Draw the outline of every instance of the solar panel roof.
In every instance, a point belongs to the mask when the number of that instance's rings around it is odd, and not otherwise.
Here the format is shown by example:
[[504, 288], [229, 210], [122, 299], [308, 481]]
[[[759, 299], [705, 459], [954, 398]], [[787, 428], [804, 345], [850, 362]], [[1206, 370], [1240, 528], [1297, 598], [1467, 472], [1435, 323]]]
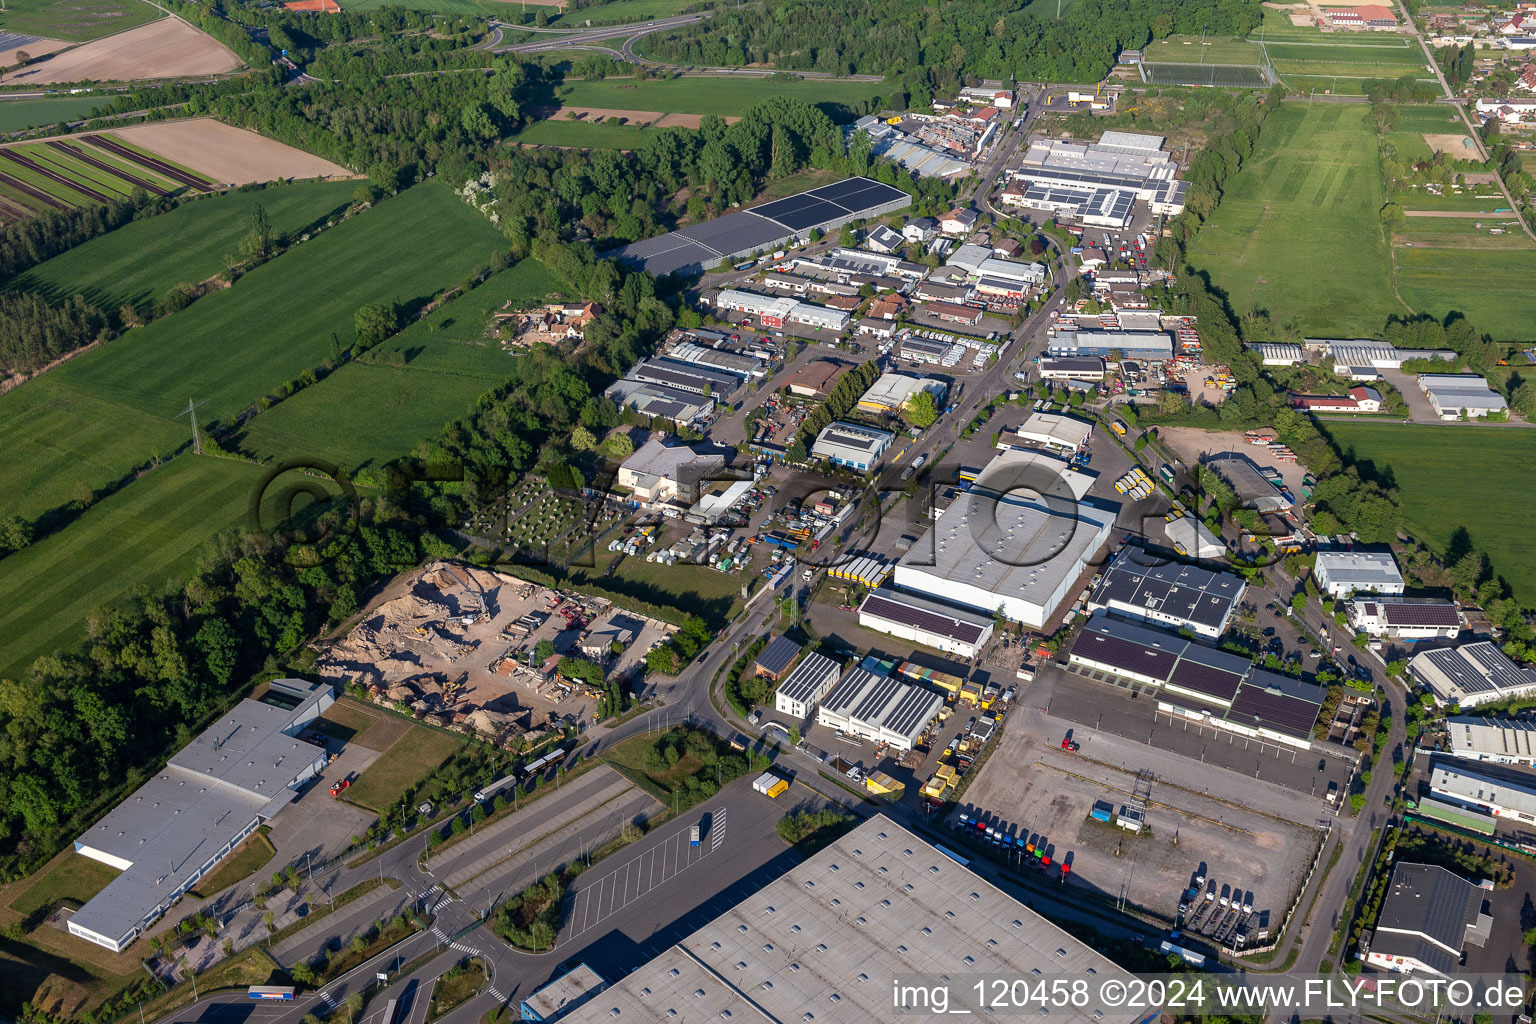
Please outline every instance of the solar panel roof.
[[820, 705], [825, 712], [837, 714], [846, 714], [868, 684], [879, 677], [864, 668], [857, 667], [849, 670], [827, 695]]
[[776, 675], [783, 671], [802, 650], [802, 645], [785, 636], [780, 636], [771, 641], [760, 653], [755, 660], [755, 666], [763, 671]]
[[882, 728], [903, 736], [910, 736], [931, 720], [944, 701], [937, 694], [909, 684], [903, 684], [904, 692], [896, 704], [888, 713], [881, 724]]
[[1251, 678], [1237, 689], [1228, 718], [1238, 724], [1255, 724], [1302, 739], [1310, 738], [1323, 700], [1323, 689], [1319, 686], [1256, 668]]
[[790, 232], [785, 230], [785, 225], [768, 219], [753, 211], [742, 211], [699, 223], [679, 230], [673, 234], [703, 244], [723, 256], [727, 254], [764, 246], [787, 237]]
[[1438, 603], [1409, 603], [1377, 602], [1383, 605], [1383, 611], [1387, 622], [1392, 625], [1431, 626], [1457, 626], [1460, 622], [1456, 606], [1452, 602]]
[[990, 623], [972, 621], [979, 617], [956, 609], [952, 616], [934, 608], [934, 603], [901, 595], [884, 595], [878, 592], [871, 592], [860, 610], [890, 621], [917, 628], [967, 644], [977, 643]]
[[830, 680], [834, 680], [841, 669], [836, 662], [826, 656], [813, 652], [801, 661], [780, 686], [777, 691], [788, 699], [804, 703], [814, 699], [819, 691], [824, 691]]
[[1224, 703], [1232, 701], [1242, 677], [1224, 669], [1202, 664], [1187, 658], [1180, 659], [1167, 681], [1168, 685], [1176, 686], [1207, 695]]
[[898, 699], [905, 684], [893, 677], [883, 677], [866, 692], [851, 713], [850, 717], [863, 722], [877, 723], [882, 720], [893, 703]]

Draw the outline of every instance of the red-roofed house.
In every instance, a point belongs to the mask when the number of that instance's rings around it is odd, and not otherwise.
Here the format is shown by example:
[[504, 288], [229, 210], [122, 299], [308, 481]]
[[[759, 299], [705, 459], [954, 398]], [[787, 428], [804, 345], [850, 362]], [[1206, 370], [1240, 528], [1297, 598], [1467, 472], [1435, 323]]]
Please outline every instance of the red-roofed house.
[[972, 120], [977, 120], [985, 122], [993, 119], [998, 113], [998, 109], [992, 106], [988, 106], [975, 111], [971, 116]]
[[1536, 92], [1536, 63], [1527, 63], [1521, 70], [1516, 82], [1516, 87], [1523, 90]]
[[1381, 411], [1382, 403], [1380, 393], [1368, 387], [1357, 387], [1350, 389], [1348, 396], [1326, 396], [1292, 395], [1292, 405], [1305, 411], [1355, 413], [1375, 413]]
[[1345, 8], [1323, 8], [1323, 13], [1332, 27], [1360, 29], [1396, 29], [1398, 25], [1397, 17], [1389, 7], [1371, 4]]

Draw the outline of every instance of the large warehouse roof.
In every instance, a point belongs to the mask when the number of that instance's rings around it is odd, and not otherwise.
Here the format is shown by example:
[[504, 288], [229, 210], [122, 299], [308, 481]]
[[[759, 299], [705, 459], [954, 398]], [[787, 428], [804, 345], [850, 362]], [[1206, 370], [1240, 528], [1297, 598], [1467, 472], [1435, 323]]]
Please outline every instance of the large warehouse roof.
[[75, 841], [76, 851], [122, 871], [69, 920], [70, 932], [109, 946], [133, 935], [203, 873], [257, 818], [269, 818], [294, 796], [289, 786], [309, 775], [325, 751], [290, 734], [322, 712], [334, 699], [331, 688], [299, 680], [276, 680], [262, 700], [244, 699], [174, 756], [165, 767]]
[[1536, 763], [1536, 724], [1526, 719], [1496, 719], [1469, 717], [1452, 717], [1447, 720], [1446, 729], [1452, 755], [1471, 759], [1521, 763]]
[[871, 591], [859, 609], [861, 615], [874, 616], [887, 621], [913, 627], [969, 645], [978, 643], [993, 624], [991, 619], [977, 613], [919, 596], [888, 589]]
[[1241, 577], [1213, 571], [1187, 563], [1162, 559], [1137, 546], [1127, 546], [1104, 573], [1089, 602], [1090, 610], [1103, 609], [1187, 625], [1205, 632], [1220, 634], [1246, 587]]
[[[876, 814], [847, 835], [735, 905], [565, 1018], [569, 1024], [604, 1024], [649, 1021], [835, 1021], [839, 1024], [876, 1024], [901, 1019], [901, 1011], [891, 1005], [893, 975], [1036, 977], [1035, 970], [1128, 983], [1129, 973], [882, 814]], [[1133, 1024], [1144, 1014], [1091, 1001], [1083, 1006], [1052, 1007], [1050, 1017], [1061, 1024]], [[957, 985], [954, 1006], [971, 996], [970, 989]]]
[[834, 227], [850, 221], [876, 216], [909, 205], [910, 197], [899, 189], [867, 178], [855, 177], [674, 231], [627, 245], [617, 251], [618, 258], [658, 276], [676, 272], [697, 273], [716, 263], [784, 242], [818, 228]]
[[1457, 647], [1426, 651], [1415, 656], [1409, 663], [1412, 674], [1432, 690], [1439, 701], [1470, 706], [1536, 690], [1536, 670], [1517, 665], [1491, 641], [1481, 641]]

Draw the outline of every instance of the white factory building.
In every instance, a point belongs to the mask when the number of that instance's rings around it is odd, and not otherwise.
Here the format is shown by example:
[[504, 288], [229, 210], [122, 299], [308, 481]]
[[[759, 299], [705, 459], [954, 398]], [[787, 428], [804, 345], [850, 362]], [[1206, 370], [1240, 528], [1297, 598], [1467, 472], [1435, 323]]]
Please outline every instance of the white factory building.
[[1091, 422], [1064, 414], [1033, 412], [1016, 430], [1016, 435], [1024, 442], [1032, 446], [1069, 457], [1081, 449], [1091, 436], [1093, 429]]
[[1508, 405], [1505, 399], [1491, 388], [1484, 377], [1474, 374], [1425, 374], [1418, 375], [1417, 382], [1442, 420], [1458, 420], [1464, 415], [1470, 419], [1481, 418], [1496, 413], [1508, 413]]
[[1164, 524], [1164, 530], [1169, 543], [1179, 554], [1196, 559], [1220, 560], [1224, 557], [1226, 550], [1224, 542], [1206, 526], [1204, 522], [1190, 515], [1184, 515]]
[[775, 694], [775, 710], [796, 720], [804, 720], [838, 680], [841, 674], [841, 667], [832, 659], [818, 653], [813, 652], [806, 655], [780, 684]]
[[1536, 669], [1518, 665], [1491, 641], [1480, 641], [1456, 647], [1431, 650], [1416, 655], [1408, 662], [1411, 678], [1427, 688], [1442, 705], [1457, 705], [1463, 709], [1495, 701], [1536, 694]]
[[1434, 599], [1382, 598], [1370, 597], [1350, 601], [1347, 613], [1351, 628], [1373, 637], [1388, 637], [1411, 642], [1439, 638], [1453, 638], [1459, 634], [1462, 622], [1456, 605], [1453, 601]]
[[1512, 826], [1516, 822], [1525, 824], [1536, 823], [1536, 774], [1518, 768], [1467, 762], [1445, 758], [1434, 760], [1430, 780], [1430, 792], [1460, 805], [1485, 812], [1506, 821]]
[[827, 425], [817, 436], [810, 453], [813, 457], [825, 459], [835, 465], [863, 472], [873, 469], [895, 438], [891, 432], [842, 421]]
[[900, 751], [910, 750], [939, 713], [945, 701], [939, 694], [904, 680], [874, 673], [857, 667], [849, 669], [818, 706], [817, 724], [875, 743], [885, 743]]
[[1530, 766], [1536, 765], [1536, 723], [1524, 718], [1494, 719], [1465, 716], [1454, 716], [1446, 720], [1446, 731], [1452, 756], [1467, 760]]
[[1402, 595], [1406, 586], [1391, 552], [1343, 551], [1320, 551], [1315, 555], [1314, 572], [1315, 582], [1321, 591], [1334, 598], [1346, 598], [1358, 593], [1367, 593], [1385, 596]]
[[1109, 538], [1116, 512], [1083, 500], [1094, 477], [1074, 471], [1046, 454], [1014, 450], [1002, 452], [988, 464], [970, 490], [961, 493], [895, 566], [894, 583], [898, 588], [987, 613], [995, 613], [1033, 628], [1042, 628], [1068, 598], [1071, 588]]
[[1142, 362], [1165, 362], [1173, 358], [1174, 348], [1172, 336], [1165, 332], [1133, 331], [1080, 330], [1076, 331], [1059, 331], [1048, 342], [1048, 353], [1053, 356], [1115, 358], [1117, 352], [1120, 358]]
[[994, 621], [990, 616], [918, 595], [892, 589], [872, 590], [859, 608], [859, 625], [946, 653], [955, 654], [968, 659], [976, 657], [994, 633]]
[[120, 953], [253, 832], [294, 800], [296, 790], [325, 767], [326, 750], [296, 737], [335, 701], [331, 687], [292, 678], [271, 681], [262, 700], [244, 699], [170, 759], [164, 767], [75, 841], [75, 851], [121, 872], [67, 920], [69, 933]]
[[942, 412], [943, 398], [947, 386], [943, 381], [894, 372], [887, 372], [882, 374], [860, 398], [857, 403], [858, 408], [876, 413], [893, 413], [902, 410], [919, 392], [926, 391], [932, 393], [938, 406]]
[[720, 309], [758, 316], [764, 325], [775, 328], [782, 328], [790, 324], [798, 324], [824, 330], [842, 331], [852, 317], [848, 312], [804, 302], [785, 296], [769, 296], [737, 289], [724, 289], [715, 297], [715, 305]]

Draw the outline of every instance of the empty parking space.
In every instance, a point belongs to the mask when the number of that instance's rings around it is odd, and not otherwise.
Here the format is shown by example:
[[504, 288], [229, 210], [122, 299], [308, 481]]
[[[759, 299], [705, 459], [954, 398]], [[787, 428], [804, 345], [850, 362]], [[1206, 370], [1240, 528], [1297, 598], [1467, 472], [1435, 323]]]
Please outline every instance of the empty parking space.
[[668, 826], [674, 830], [663, 841], [589, 881], [587, 876], [582, 876], [568, 919], [568, 930], [562, 941], [570, 941], [599, 926], [610, 917], [691, 867], [718, 849], [724, 837], [724, 810], [717, 812], [711, 825], [709, 841], [693, 847], [690, 837], [690, 825]]

